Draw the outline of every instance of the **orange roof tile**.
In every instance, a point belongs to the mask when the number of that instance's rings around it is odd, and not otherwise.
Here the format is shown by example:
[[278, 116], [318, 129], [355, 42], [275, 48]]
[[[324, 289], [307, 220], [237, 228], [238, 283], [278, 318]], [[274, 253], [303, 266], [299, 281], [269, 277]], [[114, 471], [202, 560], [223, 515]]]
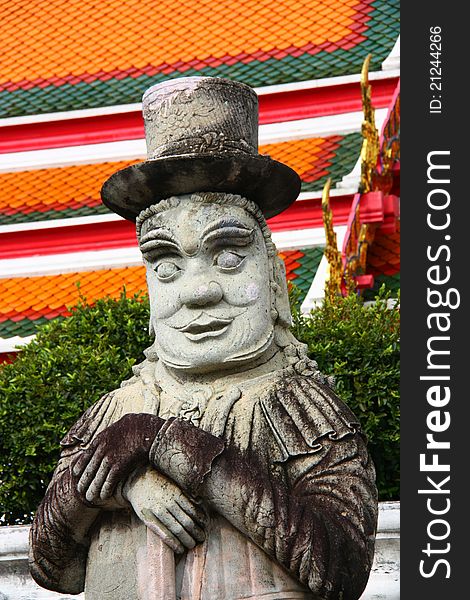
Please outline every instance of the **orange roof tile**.
[[102, 270], [87, 272], [77, 272], [46, 276], [0, 279], [0, 321], [11, 319], [29, 309], [32, 315], [41, 316], [52, 310], [64, 315], [68, 314], [67, 307], [75, 305], [81, 296], [85, 297], [90, 303], [106, 295], [117, 299], [124, 285], [129, 296], [146, 289], [145, 270], [143, 266], [117, 269]]
[[95, 164], [7, 173], [0, 174], [0, 214], [13, 214], [28, 208], [40, 212], [45, 212], [52, 209], [59, 209], [64, 206], [76, 208], [99, 204], [99, 193], [101, 185], [112, 173], [137, 161], [121, 161]]
[[[101, 71], [124, 70], [132, 67], [141, 68], [151, 64], [186, 62], [195, 59], [203, 60], [210, 56], [220, 58], [225, 56], [287, 48], [291, 46], [301, 47], [309, 43], [316, 45], [350, 35], [356, 12], [354, 5], [338, 0], [312, 0], [300, 3], [289, 0], [276, 4], [269, 0], [226, 0], [220, 4], [208, 0], [186, 0], [184, 4], [169, 0], [126, 0], [52, 0], [46, 1], [16, 0], [4, 6], [0, 39], [3, 54], [0, 81], [20, 82], [24, 80], [47, 79]], [[254, 25], [253, 20], [257, 15], [266, 17]], [[338, 8], [341, 8], [341, 21], [337, 20]], [[322, 19], [312, 18], [319, 14], [325, 15]]]

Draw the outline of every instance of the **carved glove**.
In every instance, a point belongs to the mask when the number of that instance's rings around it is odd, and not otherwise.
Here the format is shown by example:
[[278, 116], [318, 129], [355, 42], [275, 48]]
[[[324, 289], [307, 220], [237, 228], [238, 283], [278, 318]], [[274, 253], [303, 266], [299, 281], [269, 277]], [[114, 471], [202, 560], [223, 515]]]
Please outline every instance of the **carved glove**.
[[98, 434], [87, 449], [79, 456], [73, 467], [73, 474], [79, 479], [77, 489], [89, 502], [105, 501], [112, 496], [118, 483], [124, 483], [130, 473], [140, 466], [148, 464], [149, 460], [149, 452], [157, 434], [165, 423], [163, 419], [147, 413], [131, 414], [125, 415], [117, 421]]
[[205, 539], [204, 528], [207, 523], [207, 516], [202, 507], [198, 505], [185, 494], [181, 490], [178, 486], [153, 468], [149, 466], [144, 470], [130, 476], [123, 489], [123, 495], [131, 504], [136, 514], [146, 526], [155, 533], [176, 553], [183, 553], [185, 549], [190, 549]]

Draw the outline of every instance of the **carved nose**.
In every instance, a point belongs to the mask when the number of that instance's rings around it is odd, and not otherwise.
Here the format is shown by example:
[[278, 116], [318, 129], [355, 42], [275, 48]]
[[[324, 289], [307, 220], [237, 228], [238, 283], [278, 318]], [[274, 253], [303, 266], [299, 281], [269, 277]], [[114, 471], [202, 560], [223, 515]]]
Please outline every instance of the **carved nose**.
[[196, 306], [201, 306], [218, 303], [223, 298], [223, 292], [221, 287], [216, 281], [212, 281], [207, 284], [202, 282], [200, 285], [193, 285], [182, 293], [182, 301], [184, 304]]

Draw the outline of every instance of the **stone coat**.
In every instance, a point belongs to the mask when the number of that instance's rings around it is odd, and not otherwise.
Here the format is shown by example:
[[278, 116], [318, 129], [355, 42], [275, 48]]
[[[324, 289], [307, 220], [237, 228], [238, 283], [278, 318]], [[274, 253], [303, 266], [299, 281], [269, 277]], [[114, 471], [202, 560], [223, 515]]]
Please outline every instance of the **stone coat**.
[[[31, 532], [31, 571], [36, 580], [46, 588], [73, 594], [85, 589], [86, 600], [138, 600], [139, 571], [146, 559], [146, 528], [129, 507], [103, 510], [81, 504], [75, 497], [69, 473], [70, 461], [102, 430], [127, 413], [152, 412], [168, 420], [155, 439], [150, 455], [152, 466], [175, 481], [185, 492], [205, 505], [210, 517], [205, 541], [176, 560], [176, 593], [180, 600], [305, 599], [310, 598], [354, 600], [359, 598], [366, 584], [373, 557], [377, 510], [374, 469], [354, 415], [335, 395], [311, 362], [305, 359], [288, 367], [240, 381], [224, 389], [200, 390], [181, 399], [154, 376], [155, 362], [125, 386], [107, 395], [87, 411], [64, 439], [62, 456], [43, 503], [39, 507]], [[191, 406], [191, 397], [203, 399]]]

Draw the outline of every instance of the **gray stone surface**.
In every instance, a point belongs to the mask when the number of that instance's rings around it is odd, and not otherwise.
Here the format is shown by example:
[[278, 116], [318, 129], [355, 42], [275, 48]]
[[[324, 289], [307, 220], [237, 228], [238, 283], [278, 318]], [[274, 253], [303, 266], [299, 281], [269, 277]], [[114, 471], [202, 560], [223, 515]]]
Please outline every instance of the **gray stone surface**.
[[255, 91], [244, 84], [220, 78], [190, 77], [163, 82], [147, 90], [143, 98], [143, 112], [147, 145], [148, 160], [116, 172], [102, 186], [102, 199], [107, 207], [130, 220], [135, 220], [142, 209], [162, 199], [175, 195], [209, 191], [241, 194], [256, 202], [267, 218], [276, 215], [293, 203], [300, 192], [301, 181], [296, 172], [286, 165], [258, 153], [258, 100]]
[[[63, 600], [84, 599], [82, 594], [72, 596], [51, 592], [39, 587], [29, 575], [27, 563], [29, 526], [18, 526], [14, 527], [0, 527], [0, 600]], [[379, 503], [379, 514], [374, 563], [366, 590], [360, 600], [398, 600], [400, 596], [399, 582], [400, 570], [400, 506], [398, 502]]]

